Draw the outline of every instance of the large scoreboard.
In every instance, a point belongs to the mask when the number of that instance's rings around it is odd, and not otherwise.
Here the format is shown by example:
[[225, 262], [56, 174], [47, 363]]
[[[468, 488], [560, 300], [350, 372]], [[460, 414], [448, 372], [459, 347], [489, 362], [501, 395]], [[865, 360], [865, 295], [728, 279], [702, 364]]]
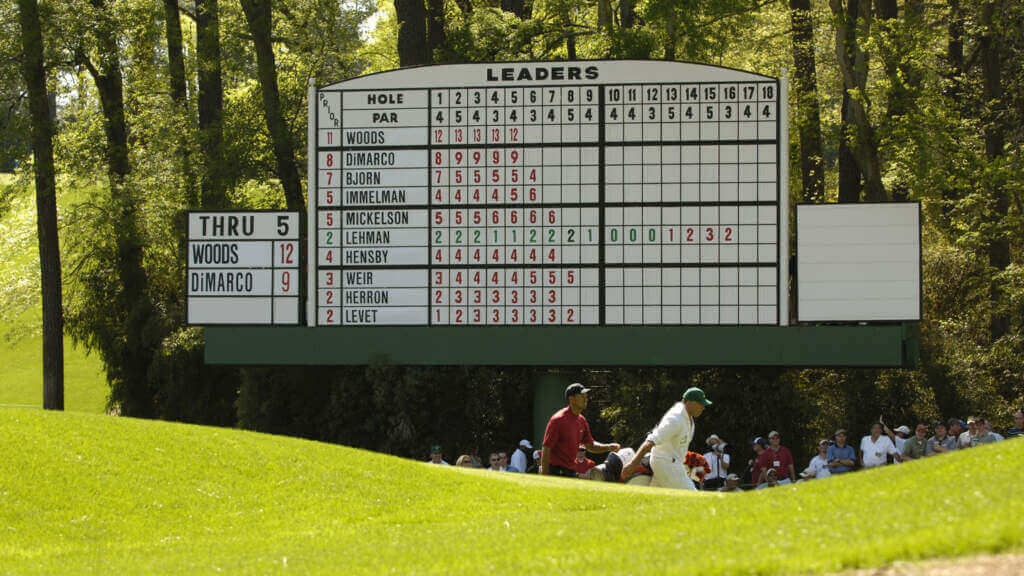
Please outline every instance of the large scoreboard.
[[605, 326], [782, 325], [787, 323], [786, 81], [728, 68], [685, 63], [642, 61], [563, 62], [445, 65], [390, 71], [310, 90], [307, 322], [310, 326]]

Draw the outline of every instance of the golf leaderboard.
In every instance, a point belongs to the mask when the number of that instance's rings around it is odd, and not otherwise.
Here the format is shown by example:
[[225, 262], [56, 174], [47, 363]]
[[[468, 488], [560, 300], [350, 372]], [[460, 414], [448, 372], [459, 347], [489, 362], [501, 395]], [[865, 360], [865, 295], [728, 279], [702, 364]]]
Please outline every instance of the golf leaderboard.
[[788, 238], [785, 198], [785, 82], [758, 74], [698, 64], [640, 61], [435, 65], [374, 74], [310, 90], [307, 324], [319, 326], [696, 325], [785, 325], [786, 293]]

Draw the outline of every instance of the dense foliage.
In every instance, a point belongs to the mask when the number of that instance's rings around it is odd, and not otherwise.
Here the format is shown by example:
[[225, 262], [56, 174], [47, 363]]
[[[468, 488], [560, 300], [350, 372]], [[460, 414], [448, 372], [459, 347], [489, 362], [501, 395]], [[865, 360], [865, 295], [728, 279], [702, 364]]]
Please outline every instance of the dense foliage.
[[[173, 91], [166, 2], [159, 0], [69, 0], [41, 3], [50, 83], [59, 105], [57, 159], [62, 189], [89, 187], [92, 197], [61, 217], [67, 321], [70, 333], [102, 356], [111, 384], [110, 405], [127, 414], [242, 426], [335, 441], [404, 454], [420, 454], [427, 441], [442, 441], [451, 450], [511, 443], [529, 429], [532, 383], [539, 369], [387, 367], [242, 370], [204, 366], [202, 330], [183, 327], [182, 212], [211, 205], [209, 199], [237, 208], [283, 207], [287, 204], [282, 161], [303, 166], [307, 82], [324, 83], [411, 63], [572, 58], [643, 58], [690, 60], [791, 77], [791, 191], [792, 201], [920, 200], [924, 211], [924, 318], [921, 330], [921, 367], [915, 370], [627, 369], [585, 374], [604, 387], [591, 418], [623, 442], [635, 443], [688, 385], [703, 385], [716, 403], [700, 427], [735, 442], [778, 428], [803, 453], [816, 438], [840, 426], [862, 431], [881, 413], [892, 423], [980, 413], [1005, 426], [1012, 408], [1024, 405], [1024, 147], [1024, 6], [1009, 0], [987, 0], [975, 3], [878, 0], [643, 0], [406, 0], [340, 3], [329, 0], [246, 0], [252, 10], [269, 8], [276, 78], [261, 73], [254, 46], [261, 36], [236, 0], [169, 0], [180, 19], [185, 95]], [[0, 117], [4, 155], [27, 160], [23, 90], [18, 77], [0, 71]], [[0, 10], [0, 63], [18, 58], [15, 12], [8, 2]], [[199, 73], [217, 64], [223, 84], [222, 125], [201, 112], [217, 100]], [[219, 15], [218, 51], [196, 45], [211, 9]], [[125, 138], [112, 140], [109, 129], [118, 105], [109, 86], [120, 81]], [[264, 86], [275, 83], [285, 131], [273, 123]], [[288, 138], [295, 158], [281, 158], [274, 141]], [[0, 291], [10, 303], [32, 287]], [[144, 272], [144, 283], [132, 283], [133, 266]], [[132, 243], [141, 246], [140, 258], [132, 261]]]

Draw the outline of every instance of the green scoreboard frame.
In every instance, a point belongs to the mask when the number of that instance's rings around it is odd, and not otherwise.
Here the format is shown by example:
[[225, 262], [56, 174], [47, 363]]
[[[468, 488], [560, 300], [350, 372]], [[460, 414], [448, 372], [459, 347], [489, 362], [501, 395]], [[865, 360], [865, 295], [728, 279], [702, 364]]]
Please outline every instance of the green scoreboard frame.
[[[375, 363], [418, 365], [689, 366], [910, 367], [918, 364], [919, 333], [916, 322], [809, 324], [790, 326], [790, 210], [788, 198], [788, 129], [786, 80], [720, 67], [686, 63], [639, 61], [584, 61], [451, 65], [413, 68], [367, 76], [321, 88], [311, 85], [309, 90], [308, 171], [309, 208], [303, 240], [307, 270], [303, 316], [306, 326], [206, 326], [206, 363], [248, 365], [353, 365]], [[358, 252], [350, 260], [364, 263], [351, 270], [388, 270], [392, 279], [407, 270], [451, 270], [456, 266], [474, 268], [472, 263], [453, 264], [447, 251], [434, 260], [435, 206], [453, 213], [452, 189], [445, 189], [445, 200], [436, 205], [428, 184], [421, 204], [385, 207], [372, 214], [373, 207], [345, 204], [343, 178], [344, 167], [342, 137], [352, 125], [368, 136], [388, 138], [386, 147], [396, 151], [399, 165], [390, 169], [398, 183], [382, 185], [401, 188], [408, 174], [421, 174], [426, 183], [433, 182], [433, 149], [456, 150], [454, 140], [434, 141], [433, 92], [444, 92], [447, 122], [454, 122], [452, 95], [461, 89], [467, 98], [473, 93], [507, 90], [556, 87], [580, 97], [588, 84], [596, 88], [593, 105], [600, 115], [591, 128], [581, 120], [568, 144], [563, 140], [568, 129], [560, 123], [561, 137], [554, 146], [594, 147], [600, 151], [598, 164], [579, 169], [600, 171], [600, 178], [592, 183], [593, 199], [587, 200], [579, 185], [573, 199], [539, 200], [536, 207], [576, 210], [596, 205], [593, 224], [603, 237], [591, 253], [596, 260], [581, 259], [541, 263], [535, 270], [566, 269], [577, 266], [599, 271], [589, 302], [586, 294], [560, 306], [556, 323], [510, 324], [506, 300], [501, 323], [455, 326], [446, 306], [444, 322], [434, 305], [433, 284], [424, 287], [424, 312], [414, 310], [419, 305], [379, 310], [357, 318], [385, 318], [385, 325], [349, 325], [341, 319], [341, 295], [348, 287], [332, 276], [329, 284], [324, 284], [324, 270], [343, 272], [349, 264], [349, 251]], [[662, 101], [657, 103], [660, 127], [655, 139], [643, 136], [631, 143], [624, 130], [611, 140], [635, 147], [669, 145], [697, 147], [709, 144], [743, 145], [756, 150], [761, 142], [772, 142], [771, 164], [747, 166], [746, 174], [754, 174], [753, 197], [719, 195], [715, 184], [715, 198], [700, 196], [688, 198], [677, 190], [672, 200], [659, 190], [653, 202], [647, 196], [647, 171], [643, 177], [643, 198], [640, 184], [619, 186], [618, 199], [611, 197], [613, 187], [606, 174], [606, 107], [610, 107], [608, 86], [659, 87]], [[712, 288], [719, 290], [712, 303], [721, 307], [697, 305], [697, 321], [663, 320], [660, 313], [652, 323], [644, 316], [610, 315], [612, 301], [606, 301], [606, 270], [646, 269], [650, 262], [680, 270], [697, 270], [699, 295], [707, 294], [702, 270], [714, 269]], [[690, 247], [698, 258], [675, 255], [675, 260], [649, 260], [645, 250], [638, 259], [611, 260], [615, 248], [606, 249], [605, 231], [616, 223], [606, 222], [606, 208], [617, 204], [636, 206], [636, 210], [672, 208], [701, 215], [696, 227], [699, 245]], [[665, 93], [674, 82], [678, 88], [716, 86], [720, 93], [706, 112], [718, 120], [740, 112], [741, 106], [726, 106], [725, 86], [775, 86], [770, 102], [772, 128], [767, 132], [753, 121], [753, 132], [740, 132], [720, 141], [717, 130], [710, 139], [698, 127], [696, 137], [663, 130], [667, 123]], [[391, 228], [389, 234], [346, 235], [345, 212], [360, 211], [360, 225], [385, 229], [392, 221], [384, 218], [399, 210], [427, 210], [424, 240], [416, 239], [414, 230]], [[406, 127], [400, 121], [419, 116], [401, 108], [402, 99], [387, 94], [408, 93], [427, 89], [426, 126]], [[478, 147], [489, 154], [490, 148], [535, 147], [546, 146], [546, 126], [539, 127], [540, 140], [510, 143], [512, 131], [502, 124], [501, 140], [485, 141]], [[736, 287], [718, 285], [719, 269], [729, 268], [732, 275], [753, 269], [756, 284], [746, 290], [747, 306], [735, 296], [744, 281], [732, 280]], [[406, 239], [391, 249], [394, 262], [373, 269], [367, 256], [381, 257], [389, 246], [346, 246], [342, 240], [359, 243], [385, 237], [390, 244], [392, 235]], [[412, 285], [404, 278], [396, 285], [375, 287], [404, 302], [421, 296], [409, 297]], [[369, 100], [382, 105], [378, 112], [363, 106], [347, 110], [344, 93], [365, 99], [361, 94], [376, 94]], [[661, 244], [673, 226], [685, 235], [688, 220], [684, 215], [680, 220], [657, 220]], [[477, 264], [477, 269], [530, 270], [504, 260]], [[418, 170], [402, 165], [422, 147], [429, 162]], [[565, 325], [567, 310], [572, 309], [581, 321], [589, 303], [589, 319], [579, 325]], [[490, 207], [511, 212], [518, 209], [507, 194]], [[405, 140], [419, 128], [428, 135], [426, 145], [410, 144]], [[712, 174], [714, 183], [727, 171], [718, 165], [717, 147]], [[560, 108], [563, 115], [570, 109], [581, 115], [585, 107], [578, 101]], [[765, 172], [774, 189], [766, 197], [759, 179]], [[410, 255], [422, 247], [428, 261], [419, 266]], [[366, 131], [370, 118], [383, 123], [380, 131]], [[452, 303], [453, 292], [445, 281], [445, 303]], [[453, 138], [456, 128], [445, 124], [444, 138]], [[731, 292], [735, 311], [725, 304], [724, 292]], [[708, 174], [701, 148], [699, 174]], [[736, 236], [741, 246], [725, 246], [731, 234]], [[660, 178], [669, 183], [668, 171], [656, 166]], [[502, 183], [507, 185], [512, 169], [503, 169]], [[706, 225], [706, 208], [713, 207], [711, 225]], [[696, 111], [703, 115], [705, 101], [701, 95]], [[523, 117], [518, 126], [525, 134], [530, 128]], [[705, 225], [709, 240], [715, 236], [714, 246], [704, 243]], [[384, 198], [387, 194], [364, 194], [363, 198]], [[618, 232], [624, 245], [627, 227]], [[619, 113], [624, 115], [628, 105], [624, 100]], [[734, 161], [743, 170], [742, 154]], [[755, 110], [764, 103], [754, 96]], [[685, 101], [675, 114], [681, 114], [687, 108]], [[352, 123], [346, 124], [346, 112], [351, 113]], [[492, 133], [484, 119], [484, 134]], [[448, 167], [445, 178], [454, 178]], [[417, 194], [410, 183], [410, 197]], [[728, 308], [728, 319], [720, 310]], [[732, 181], [744, 182], [742, 175]]]

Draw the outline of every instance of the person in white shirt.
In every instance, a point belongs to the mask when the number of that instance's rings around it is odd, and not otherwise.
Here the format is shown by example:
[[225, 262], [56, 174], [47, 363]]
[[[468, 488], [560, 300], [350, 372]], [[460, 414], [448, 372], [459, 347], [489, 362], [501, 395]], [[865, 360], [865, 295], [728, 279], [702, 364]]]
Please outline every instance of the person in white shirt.
[[659, 487], [696, 490], [692, 480], [687, 476], [684, 462], [687, 450], [695, 430], [694, 419], [700, 415], [711, 402], [700, 388], [690, 388], [684, 393], [683, 400], [673, 405], [665, 414], [656, 428], [652, 431], [631, 460], [623, 469], [621, 475], [624, 479], [630, 477], [645, 455], [650, 452], [650, 465], [653, 472], [651, 487]]
[[430, 453], [430, 458], [427, 463], [449, 466], [449, 463], [443, 460], [442, 447], [439, 445], [432, 445]]
[[818, 453], [810, 462], [808, 466], [799, 476], [803, 479], [820, 479], [829, 477], [831, 474], [828, 464], [827, 452], [829, 444], [829, 440], [821, 439], [818, 444]]
[[528, 468], [528, 464], [527, 451], [532, 450], [532, 445], [528, 439], [522, 439], [511, 457], [511, 468], [515, 468], [519, 472], [526, 472]]
[[882, 435], [882, 424], [878, 422], [871, 425], [871, 432], [870, 436], [866, 436], [862, 439], [860, 447], [861, 455], [861, 467], [867, 469], [887, 464], [887, 456], [891, 454], [896, 461], [901, 461], [901, 456], [895, 445], [889, 437]]
[[887, 434], [893, 442], [899, 452], [902, 454], [905, 444], [910, 435], [910, 431], [909, 427], [905, 425], [901, 425], [892, 431], [894, 434]]
[[1004, 436], [994, 431], [993, 427], [990, 421], [986, 419], [983, 426], [984, 430], [992, 434], [995, 438], [997, 442], [1005, 440]]
[[962, 431], [957, 437], [958, 441], [958, 448], [967, 448], [971, 447], [971, 438], [972, 434], [970, 428], [975, 427], [976, 429], [976, 419], [973, 417], [969, 417], [967, 424], [967, 428]]
[[728, 475], [728, 470], [730, 462], [730, 456], [724, 452], [726, 444], [716, 434], [712, 434], [707, 438], [706, 443], [711, 449], [703, 455], [708, 464], [709, 470], [703, 481], [702, 486], [703, 490], [716, 490], [723, 486]]

